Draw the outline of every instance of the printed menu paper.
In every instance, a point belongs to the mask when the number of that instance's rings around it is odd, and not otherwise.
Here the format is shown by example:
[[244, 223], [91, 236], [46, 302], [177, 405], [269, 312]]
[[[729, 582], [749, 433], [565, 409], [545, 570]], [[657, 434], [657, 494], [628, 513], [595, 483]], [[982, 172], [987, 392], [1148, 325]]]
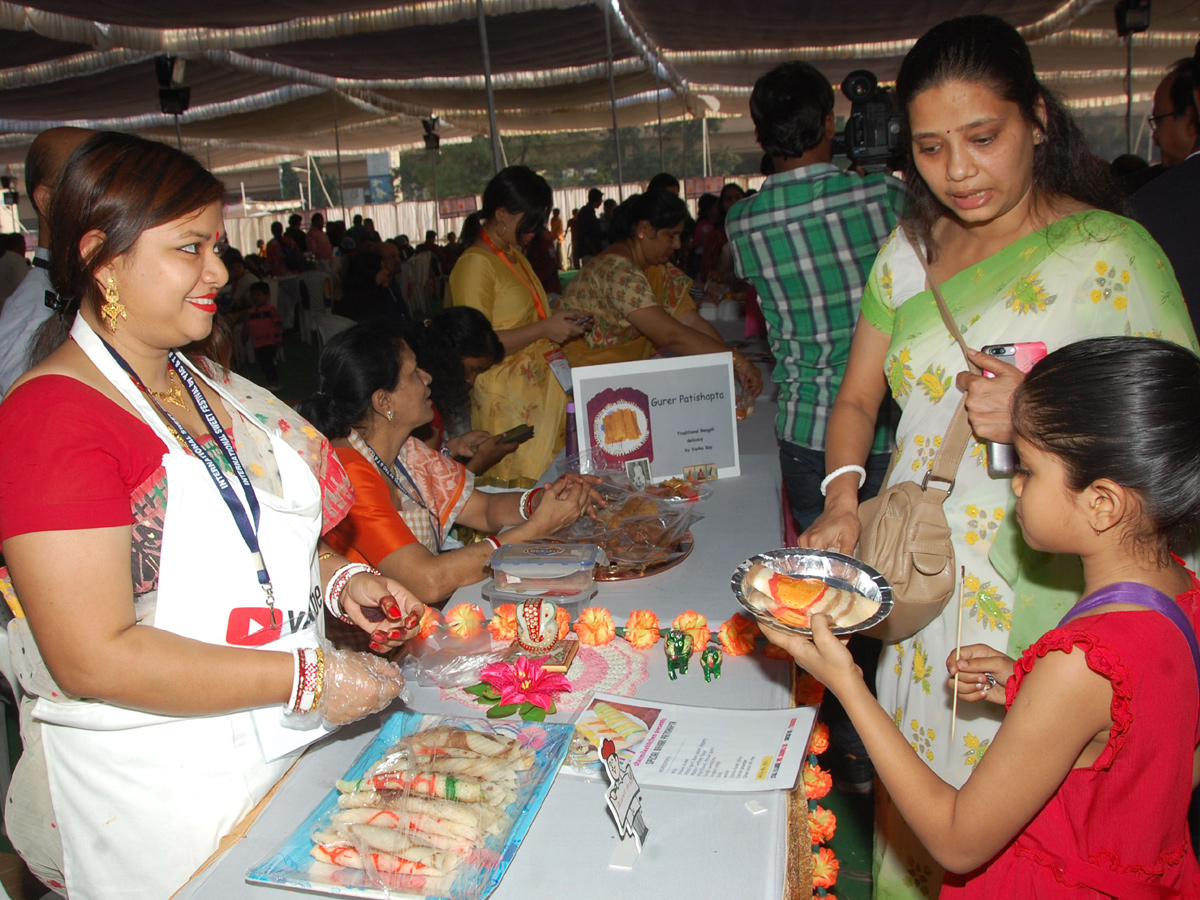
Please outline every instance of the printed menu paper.
[[[619, 755], [629, 763], [639, 785], [721, 792], [747, 792], [794, 789], [805, 761], [818, 707], [760, 710], [717, 709], [656, 702], [596, 692], [587, 708], [576, 719], [576, 730], [594, 745], [589, 758], [596, 759], [596, 745], [611, 739]], [[593, 775], [575, 756], [572, 749], [566, 770]]]

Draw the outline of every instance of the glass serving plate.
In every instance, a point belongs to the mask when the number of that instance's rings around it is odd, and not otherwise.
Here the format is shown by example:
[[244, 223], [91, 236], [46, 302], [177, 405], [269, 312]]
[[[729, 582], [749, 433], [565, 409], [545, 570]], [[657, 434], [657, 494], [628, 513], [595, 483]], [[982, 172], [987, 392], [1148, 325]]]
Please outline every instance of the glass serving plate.
[[855, 558], [836, 552], [797, 548], [781, 548], [752, 556], [737, 566], [731, 578], [731, 588], [741, 606], [757, 620], [778, 629], [804, 635], [811, 635], [810, 629], [792, 625], [776, 619], [769, 610], [748, 597], [745, 582], [748, 570], [756, 563], [761, 563], [779, 573], [799, 578], [816, 578], [834, 587], [853, 591], [881, 604], [876, 613], [867, 619], [852, 626], [835, 627], [831, 630], [835, 635], [849, 634], [869, 629], [885, 619], [893, 608], [893, 593], [889, 584], [877, 571]]

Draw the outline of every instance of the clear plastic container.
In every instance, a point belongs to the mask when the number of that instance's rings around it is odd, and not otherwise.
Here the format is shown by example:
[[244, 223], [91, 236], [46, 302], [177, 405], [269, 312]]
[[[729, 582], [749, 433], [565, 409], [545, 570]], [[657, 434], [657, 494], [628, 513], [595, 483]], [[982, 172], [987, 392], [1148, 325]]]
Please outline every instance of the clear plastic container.
[[[503, 604], [518, 604], [525, 600], [535, 599], [534, 595], [498, 590], [493, 579], [489, 579], [482, 584], [481, 591], [482, 599], [490, 604], [489, 614], [493, 614]], [[570, 596], [546, 596], [559, 607], [566, 611], [573, 621], [577, 618], [584, 607], [593, 605], [599, 591], [599, 585], [594, 585], [589, 589]]]
[[594, 570], [599, 554], [599, 548], [592, 544], [514, 544], [503, 546], [493, 553], [488, 563], [493, 569], [495, 587], [501, 591], [532, 596], [544, 595], [553, 598], [572, 595], [589, 590], [593, 584]]

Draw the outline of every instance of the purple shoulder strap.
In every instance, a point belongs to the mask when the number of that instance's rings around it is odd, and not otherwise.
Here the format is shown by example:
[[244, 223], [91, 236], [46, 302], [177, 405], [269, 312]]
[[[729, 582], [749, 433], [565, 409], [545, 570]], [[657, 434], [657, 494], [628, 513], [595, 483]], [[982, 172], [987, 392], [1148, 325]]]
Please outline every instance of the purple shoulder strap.
[[1177, 602], [1159, 590], [1142, 584], [1131, 582], [1121, 582], [1101, 588], [1071, 608], [1059, 623], [1059, 628], [1073, 619], [1086, 614], [1101, 606], [1114, 603], [1124, 603], [1136, 605], [1159, 612], [1172, 621], [1185, 637], [1191, 653], [1198, 680], [1200, 683], [1200, 649], [1193, 626]]

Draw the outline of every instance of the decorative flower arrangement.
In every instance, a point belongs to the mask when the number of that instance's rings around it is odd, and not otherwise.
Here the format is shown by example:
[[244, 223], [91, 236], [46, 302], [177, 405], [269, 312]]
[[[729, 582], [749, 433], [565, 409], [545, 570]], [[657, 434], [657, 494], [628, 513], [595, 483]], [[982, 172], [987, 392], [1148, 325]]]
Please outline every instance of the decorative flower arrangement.
[[480, 683], [466, 689], [466, 692], [475, 696], [476, 702], [489, 707], [487, 718], [503, 718], [516, 713], [526, 722], [540, 722], [557, 711], [554, 697], [558, 694], [571, 691], [571, 685], [567, 678], [560, 674], [546, 672], [539, 661], [520, 656], [512, 663], [502, 662], [489, 665], [482, 670]]
[[[827, 846], [835, 834], [837, 823], [836, 816], [816, 802], [828, 794], [832, 786], [832, 777], [817, 764], [817, 758], [829, 748], [829, 729], [825, 723], [816, 723], [810, 743], [808, 761], [803, 771], [803, 781], [809, 808], [808, 820], [812, 853], [812, 874], [815, 898], [826, 900], [834, 896], [829, 890], [836, 882], [840, 865], [831, 848]], [[825, 687], [806, 673], [798, 677], [797, 696], [800, 702], [819, 702]]]

